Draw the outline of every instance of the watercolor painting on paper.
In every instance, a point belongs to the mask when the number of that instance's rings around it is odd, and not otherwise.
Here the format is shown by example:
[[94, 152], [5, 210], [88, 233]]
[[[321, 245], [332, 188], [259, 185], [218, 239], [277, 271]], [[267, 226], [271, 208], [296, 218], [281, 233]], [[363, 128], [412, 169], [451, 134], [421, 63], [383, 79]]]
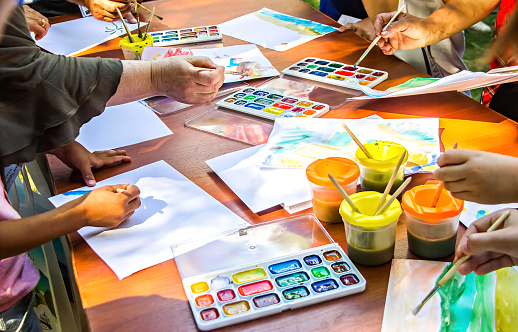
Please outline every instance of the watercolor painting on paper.
[[406, 170], [407, 174], [433, 171], [437, 166], [436, 161], [440, 154], [439, 137], [439, 119], [434, 118], [424, 119], [344, 119], [302, 118], [277, 118], [267, 144], [253, 157], [261, 168], [306, 168], [313, 160], [331, 157], [344, 157], [355, 161], [355, 153], [358, 147], [351, 137], [342, 126], [343, 121], [363, 144], [379, 140], [394, 142], [402, 145], [407, 149], [409, 156]]
[[382, 327], [382, 332], [411, 331], [450, 331], [461, 332], [468, 331], [472, 332], [483, 331], [515, 331], [518, 324], [518, 272], [511, 268], [507, 268], [481, 276], [477, 276], [473, 273], [463, 276], [457, 273], [431, 298], [416, 316], [412, 315], [412, 311], [424, 298], [437, 282], [450, 268], [452, 263], [416, 260], [394, 259], [392, 263]]
[[514, 209], [518, 208], [518, 203], [494, 204], [481, 204], [469, 201], [465, 201], [464, 207], [459, 219], [463, 224], [467, 227], [476, 220], [485, 216], [493, 212], [504, 209], [514, 208]]
[[220, 24], [220, 29], [223, 34], [278, 51], [283, 51], [302, 44], [336, 30], [337, 28], [309, 20], [299, 18], [277, 12], [266, 8], [264, 8], [256, 12], [248, 14]]

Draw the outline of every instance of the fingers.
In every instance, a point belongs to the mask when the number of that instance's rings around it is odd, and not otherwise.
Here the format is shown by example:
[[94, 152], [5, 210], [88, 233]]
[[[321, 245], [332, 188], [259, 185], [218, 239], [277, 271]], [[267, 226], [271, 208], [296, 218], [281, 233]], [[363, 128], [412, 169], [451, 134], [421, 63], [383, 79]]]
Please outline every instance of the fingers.
[[210, 58], [203, 56], [192, 56], [185, 59], [195, 67], [208, 68], [215, 69], [218, 67]]
[[87, 186], [91, 187], [95, 186], [96, 182], [90, 164], [86, 163], [81, 163], [77, 165], [77, 169], [81, 172], [83, 179]]
[[473, 156], [476, 152], [474, 151], [455, 149], [450, 149], [442, 154], [438, 159], [437, 162], [440, 167], [463, 164], [469, 160], [469, 158]]
[[349, 30], [353, 31], [354, 32], [356, 31], [356, 27], [351, 23], [345, 23], [347, 24], [343, 25], [337, 29], [337, 31], [342, 32]]

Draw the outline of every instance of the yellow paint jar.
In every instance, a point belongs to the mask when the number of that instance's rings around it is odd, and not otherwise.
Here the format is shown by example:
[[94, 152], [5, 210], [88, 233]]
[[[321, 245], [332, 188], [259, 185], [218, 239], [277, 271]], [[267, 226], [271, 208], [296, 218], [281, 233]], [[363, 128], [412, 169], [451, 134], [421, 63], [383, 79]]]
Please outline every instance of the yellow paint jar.
[[143, 51], [146, 46], [153, 46], [153, 37], [149, 34], [146, 35], [145, 38], [139, 38], [137, 34], [132, 34], [133, 41], [135, 42], [131, 43], [128, 36], [123, 37], [120, 41], [119, 44], [124, 54], [124, 58], [127, 60], [141, 60]]
[[[352, 210], [349, 204], [344, 200], [340, 207], [340, 213], [343, 219], [347, 241], [348, 256], [354, 261], [360, 264], [373, 266], [383, 264], [393, 259], [395, 243], [397, 222], [402, 212], [401, 206], [397, 200], [393, 201], [383, 214], [374, 216], [380, 201], [382, 194], [374, 191], [358, 192], [349, 197], [362, 213], [358, 213]], [[387, 200], [391, 197], [388, 194]]]
[[[407, 150], [401, 144], [385, 141], [376, 141], [363, 145], [373, 158], [368, 158], [362, 150], [358, 148], [355, 154], [355, 158], [359, 165], [361, 174], [360, 179], [362, 190], [367, 191], [375, 191], [383, 193], [394, 171], [401, 156]], [[397, 189], [402, 184], [404, 176], [404, 171], [408, 158], [408, 152], [397, 172], [395, 180], [390, 190], [390, 194], [394, 193]]]
[[358, 165], [353, 161], [349, 159], [338, 157], [329, 157], [331, 158], [319, 159], [310, 164], [306, 170], [306, 174], [311, 187], [313, 211], [316, 217], [321, 221], [329, 223], [341, 223], [342, 219], [339, 212], [340, 205], [343, 199], [339, 192], [328, 176], [330, 173], [349, 196], [356, 192], [357, 182], [360, 172]]
[[417, 186], [406, 192], [402, 198], [402, 206], [404, 210], [406, 218], [407, 234], [409, 249], [415, 254], [422, 257], [435, 259], [447, 256], [454, 253], [460, 214], [464, 205], [463, 201], [454, 197], [447, 190], [443, 189], [440, 197], [435, 207], [431, 207], [435, 195], [437, 191], [438, 185], [434, 184], [427, 184], [425, 185]]

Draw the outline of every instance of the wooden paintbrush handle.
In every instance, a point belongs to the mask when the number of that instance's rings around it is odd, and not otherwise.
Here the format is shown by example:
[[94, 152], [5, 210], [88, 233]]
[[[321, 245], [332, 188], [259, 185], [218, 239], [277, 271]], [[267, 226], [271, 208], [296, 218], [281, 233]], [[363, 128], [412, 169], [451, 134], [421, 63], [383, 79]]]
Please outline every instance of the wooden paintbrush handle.
[[440, 286], [443, 286], [457, 271], [460, 266], [461, 265], [468, 259], [472, 256], [468, 255], [464, 255], [466, 256], [461, 257], [450, 269], [438, 282], [437, 284]]

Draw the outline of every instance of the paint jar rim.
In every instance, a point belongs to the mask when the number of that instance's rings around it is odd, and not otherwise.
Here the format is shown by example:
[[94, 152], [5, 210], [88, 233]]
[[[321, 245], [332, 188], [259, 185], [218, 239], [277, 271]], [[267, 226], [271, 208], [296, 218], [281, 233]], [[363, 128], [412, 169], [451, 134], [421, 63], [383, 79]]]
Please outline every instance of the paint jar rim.
[[154, 41], [152, 36], [149, 34], [147, 34], [145, 39], [140, 38], [139, 39], [138, 34], [132, 34], [132, 37], [135, 42], [131, 43], [128, 36], [123, 37], [119, 42], [119, 45], [121, 48], [130, 49], [137, 53], [142, 53], [144, 47], [152, 45]]
[[332, 175], [340, 186], [345, 186], [357, 180], [360, 175], [360, 170], [358, 165], [352, 160], [340, 157], [330, 157], [328, 158], [316, 160], [309, 165], [306, 170], [306, 175], [309, 181], [314, 184], [327, 187], [330, 189], [337, 190], [328, 176], [328, 173]]
[[[406, 148], [402, 145], [398, 143], [386, 141], [374, 141], [363, 145], [366, 149], [373, 157], [372, 159], [367, 157], [363, 151], [359, 147], [356, 151], [355, 156], [357, 162], [362, 166], [377, 169], [395, 168], [403, 152], [407, 152]], [[408, 152], [406, 154], [401, 165], [405, 165], [408, 160]]]
[[433, 199], [437, 190], [438, 184], [426, 184], [424, 185], [416, 186], [409, 190], [403, 195], [401, 204], [404, 210], [410, 214], [427, 222], [434, 223], [438, 223], [445, 219], [456, 217], [462, 212], [464, 205], [464, 201], [456, 198], [448, 191], [443, 188], [441, 195], [437, 203], [436, 207], [431, 207]]
[[[401, 205], [397, 199], [392, 202], [385, 212], [377, 216], [373, 216], [382, 196], [381, 193], [373, 191], [363, 191], [349, 196], [353, 202], [363, 213], [356, 213], [345, 200], [341, 203], [339, 211], [344, 221], [345, 221], [353, 225], [362, 227], [367, 230], [373, 230], [390, 224], [398, 220], [402, 212]], [[387, 195], [386, 200], [388, 200], [392, 195]]]

